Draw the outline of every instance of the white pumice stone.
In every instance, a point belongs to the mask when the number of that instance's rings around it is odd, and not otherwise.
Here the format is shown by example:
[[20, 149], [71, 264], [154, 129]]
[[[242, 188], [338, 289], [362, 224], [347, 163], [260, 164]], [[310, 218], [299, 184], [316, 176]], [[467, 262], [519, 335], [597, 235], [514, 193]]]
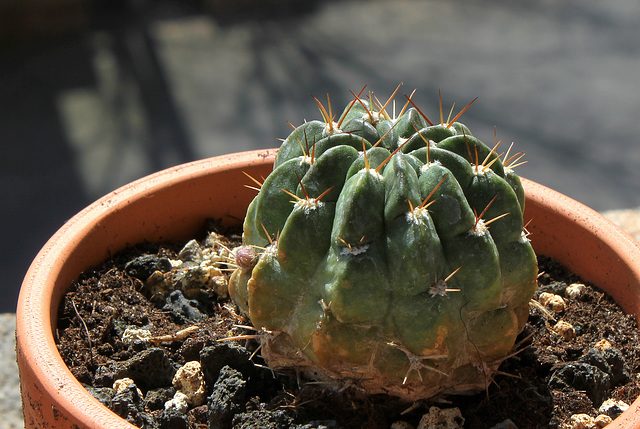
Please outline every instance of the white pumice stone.
[[546, 292], [542, 292], [537, 300], [544, 306], [551, 309], [554, 313], [560, 313], [564, 311], [566, 307], [566, 303], [562, 297], [558, 295]]
[[554, 331], [560, 335], [566, 340], [573, 340], [576, 336], [576, 332], [574, 326], [569, 323], [565, 321], [561, 320], [553, 327]]
[[585, 284], [579, 283], [573, 283], [566, 288], [565, 293], [566, 296], [571, 299], [576, 299], [580, 297], [584, 292], [586, 288]]
[[171, 400], [165, 402], [164, 406], [165, 410], [175, 410], [181, 413], [185, 413], [189, 410], [188, 397], [183, 392], [178, 391]]
[[186, 395], [188, 403], [194, 406], [198, 406], [205, 402], [206, 391], [204, 377], [200, 362], [196, 361], [190, 361], [178, 369], [173, 379], [173, 386], [179, 391]]
[[122, 339], [123, 343], [130, 345], [137, 341], [148, 341], [152, 336], [151, 331], [148, 329], [130, 328], [126, 328], [122, 335]]
[[435, 406], [431, 406], [427, 414], [424, 414], [419, 423], [416, 429], [428, 429], [432, 428], [447, 429], [462, 429], [464, 424], [464, 419], [459, 408], [449, 408], [441, 409]]

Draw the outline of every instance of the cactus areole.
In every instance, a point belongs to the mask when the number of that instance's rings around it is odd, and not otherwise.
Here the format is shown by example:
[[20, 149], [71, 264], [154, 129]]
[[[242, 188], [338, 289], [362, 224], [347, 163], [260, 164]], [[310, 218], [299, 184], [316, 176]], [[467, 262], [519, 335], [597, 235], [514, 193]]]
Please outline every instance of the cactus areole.
[[338, 387], [353, 386], [366, 394], [386, 393], [411, 401], [443, 394], [471, 394], [486, 389], [501, 362], [508, 356], [527, 319], [529, 302], [536, 288], [537, 262], [523, 223], [524, 193], [518, 176], [512, 171], [520, 156], [501, 155], [477, 139], [457, 118], [444, 120], [440, 106], [440, 123], [432, 123], [408, 97], [399, 114], [389, 113], [389, 101], [383, 103], [374, 96], [355, 95], [338, 119], [318, 101], [323, 119], [306, 122], [294, 130], [284, 141], [276, 157], [273, 171], [260, 185], [259, 193], [249, 205], [243, 228], [243, 247], [237, 250], [238, 266], [230, 281], [230, 295], [261, 333], [262, 355], [273, 369], [293, 368], [317, 380]]

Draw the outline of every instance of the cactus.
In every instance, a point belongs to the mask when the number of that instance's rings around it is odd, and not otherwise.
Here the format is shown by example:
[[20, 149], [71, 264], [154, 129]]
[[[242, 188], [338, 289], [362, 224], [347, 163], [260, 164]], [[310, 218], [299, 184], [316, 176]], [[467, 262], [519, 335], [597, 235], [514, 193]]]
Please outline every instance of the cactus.
[[471, 103], [453, 119], [444, 120], [440, 100], [440, 123], [432, 123], [408, 96], [398, 116], [388, 114], [390, 99], [384, 104], [373, 95], [361, 98], [362, 90], [337, 118], [317, 100], [324, 120], [304, 122], [283, 141], [271, 173], [260, 185], [259, 192], [248, 208], [243, 228], [243, 246], [237, 250], [238, 267], [230, 278], [230, 296], [261, 332], [262, 354], [271, 368], [294, 368], [320, 381], [343, 387], [351, 384], [367, 394], [387, 393], [409, 401], [445, 394], [475, 393], [486, 388], [500, 364], [509, 354], [527, 319], [529, 302], [536, 287], [537, 263], [523, 223], [524, 193], [519, 179], [512, 170], [519, 157], [504, 158], [472, 135], [466, 126], [456, 121]]

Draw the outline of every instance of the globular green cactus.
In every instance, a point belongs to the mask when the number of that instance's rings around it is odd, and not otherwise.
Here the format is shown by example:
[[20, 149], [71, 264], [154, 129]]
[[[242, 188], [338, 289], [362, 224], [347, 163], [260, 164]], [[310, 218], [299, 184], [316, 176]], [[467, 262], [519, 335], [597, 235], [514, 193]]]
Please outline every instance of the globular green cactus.
[[230, 294], [255, 327], [262, 330], [262, 353], [271, 368], [293, 367], [319, 380], [341, 386], [352, 385], [369, 394], [388, 393], [410, 401], [450, 393], [470, 393], [485, 389], [502, 360], [509, 354], [527, 318], [529, 301], [536, 287], [537, 263], [523, 223], [524, 193], [519, 178], [513, 173], [514, 157], [507, 160], [472, 135], [456, 118], [444, 121], [440, 106], [440, 123], [432, 123], [409, 98], [395, 118], [375, 96], [355, 96], [337, 120], [319, 103], [324, 120], [306, 122], [292, 132], [280, 147], [273, 170], [248, 208], [243, 230], [243, 247], [237, 250], [238, 267], [230, 281]]

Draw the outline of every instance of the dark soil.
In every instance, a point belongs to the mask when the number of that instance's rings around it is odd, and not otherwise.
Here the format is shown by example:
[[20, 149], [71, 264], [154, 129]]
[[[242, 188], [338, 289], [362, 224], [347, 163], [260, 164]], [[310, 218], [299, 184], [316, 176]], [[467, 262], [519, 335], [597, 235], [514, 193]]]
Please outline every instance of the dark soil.
[[[595, 417], [602, 402], [611, 398], [630, 404], [640, 393], [640, 352], [637, 326], [633, 317], [624, 314], [606, 294], [587, 282], [584, 294], [572, 300], [566, 297], [566, 286], [581, 281], [554, 261], [540, 256], [539, 292], [550, 292], [565, 297], [567, 304], [565, 311], [556, 314], [532, 307], [529, 320], [510, 358], [505, 361], [494, 381], [483, 393], [469, 397], [449, 397], [426, 403], [406, 404], [384, 396], [364, 398], [348, 390], [341, 392], [299, 378], [294, 374], [272, 373], [256, 352], [256, 339], [218, 341], [233, 336], [251, 335], [253, 331], [237, 326], [250, 324], [238, 315], [229, 300], [218, 295], [210, 282], [198, 291], [165, 291], [161, 288], [150, 289], [147, 277], [155, 271], [169, 271], [168, 259], [177, 259], [182, 245], [173, 246], [144, 244], [122, 252], [104, 264], [82, 275], [66, 294], [59, 313], [57, 339], [60, 353], [72, 372], [101, 402], [132, 423], [145, 428], [389, 428], [394, 422], [403, 421], [415, 428], [433, 405], [443, 408], [460, 407], [467, 428], [490, 428], [498, 424], [513, 428], [561, 428], [573, 414], [585, 413]], [[186, 413], [165, 409], [165, 404], [177, 392], [171, 381], [177, 369], [189, 361], [200, 361], [206, 384], [206, 401], [200, 406], [190, 406]], [[142, 339], [126, 344], [122, 338], [124, 329], [133, 327], [148, 328], [155, 340]], [[555, 325], [560, 320], [573, 324], [576, 338], [568, 340], [556, 332]], [[126, 376], [136, 383], [115, 394], [113, 382]], [[201, 328], [183, 338], [175, 338], [175, 333], [193, 325]], [[238, 243], [238, 235], [227, 234], [229, 249]], [[614, 409], [607, 411], [613, 418], [621, 411]]]

